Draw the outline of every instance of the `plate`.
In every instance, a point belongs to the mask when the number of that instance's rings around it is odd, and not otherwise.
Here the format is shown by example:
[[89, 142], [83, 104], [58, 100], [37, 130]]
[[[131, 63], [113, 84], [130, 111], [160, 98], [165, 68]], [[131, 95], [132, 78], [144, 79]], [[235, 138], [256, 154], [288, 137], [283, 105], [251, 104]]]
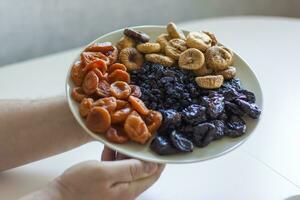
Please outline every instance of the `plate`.
[[[245, 119], [247, 126], [247, 131], [243, 136], [236, 138], [224, 138], [220, 140], [211, 142], [209, 145], [204, 148], [194, 148], [194, 152], [190, 153], [162, 156], [158, 155], [149, 148], [150, 140], [146, 145], [141, 145], [133, 142], [129, 142], [125, 144], [117, 144], [109, 142], [104, 136], [96, 134], [89, 130], [85, 124], [84, 119], [80, 116], [78, 108], [79, 104], [71, 98], [71, 92], [74, 85], [70, 78], [70, 70], [75, 61], [80, 60], [80, 53], [71, 65], [66, 79], [66, 94], [69, 106], [74, 116], [85, 132], [108, 147], [128, 156], [147, 161], [162, 163], [190, 163], [203, 161], [221, 156], [235, 149], [239, 146], [252, 134], [253, 134], [256, 127], [260, 120]], [[262, 91], [255, 75], [250, 66], [238, 55], [234, 53], [235, 66], [237, 67], [237, 77], [241, 80], [243, 87], [255, 93], [257, 104], [261, 109], [263, 102]], [[151, 38], [153, 40], [162, 33], [166, 33], [166, 29], [165, 26], [139, 26], [131, 28], [147, 33]], [[93, 43], [110, 41], [115, 45], [119, 39], [123, 36], [123, 29], [122, 29], [106, 34], [91, 42], [88, 46]], [[189, 31], [184, 31], [185, 35]]]

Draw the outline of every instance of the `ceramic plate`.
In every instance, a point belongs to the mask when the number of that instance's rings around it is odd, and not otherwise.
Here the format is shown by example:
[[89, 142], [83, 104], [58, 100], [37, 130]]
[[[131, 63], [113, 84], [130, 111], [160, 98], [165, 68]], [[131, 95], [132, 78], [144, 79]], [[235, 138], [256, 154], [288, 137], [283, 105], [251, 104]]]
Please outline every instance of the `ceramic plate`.
[[[74, 116], [85, 132], [108, 147], [128, 156], [147, 161], [162, 163], [189, 163], [202, 161], [215, 158], [231, 151], [239, 146], [254, 132], [255, 128], [259, 122], [259, 120], [246, 119], [247, 131], [243, 136], [236, 138], [224, 138], [220, 140], [211, 142], [206, 148], [194, 148], [194, 152], [190, 153], [180, 154], [164, 156], [160, 156], [150, 150], [149, 146], [150, 144], [150, 140], [147, 144], [143, 145], [131, 142], [124, 144], [114, 144], [105, 139], [104, 135], [99, 135], [94, 133], [88, 129], [83, 118], [80, 115], [78, 109], [79, 104], [71, 98], [71, 91], [74, 86], [70, 78], [70, 71], [72, 64], [69, 70], [66, 81], [66, 94], [70, 108]], [[257, 104], [261, 109], [263, 104], [262, 92], [258, 81], [250, 66], [239, 56], [235, 52], [234, 58], [235, 62], [234, 64], [237, 68], [237, 76], [241, 81], [244, 88], [254, 92], [257, 100]], [[164, 26], [139, 26], [132, 28], [139, 30], [148, 34], [151, 38], [153, 40], [162, 33], [166, 33], [166, 30]], [[114, 45], [123, 35], [123, 29], [121, 29], [102, 36], [90, 43], [111, 41]], [[74, 62], [80, 59], [80, 54], [75, 58]], [[184, 31], [186, 35], [188, 31]]]

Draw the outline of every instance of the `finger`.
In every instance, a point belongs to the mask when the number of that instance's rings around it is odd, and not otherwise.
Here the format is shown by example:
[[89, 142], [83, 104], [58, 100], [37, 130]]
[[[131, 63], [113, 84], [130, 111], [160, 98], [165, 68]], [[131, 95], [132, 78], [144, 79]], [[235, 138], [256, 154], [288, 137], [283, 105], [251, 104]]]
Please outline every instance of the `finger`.
[[158, 168], [158, 164], [154, 163], [144, 162], [139, 160], [133, 159], [125, 159], [127, 160], [123, 160], [112, 162], [107, 163], [109, 166], [104, 169], [107, 169], [107, 175], [109, 175], [114, 185], [115, 184], [119, 182], [129, 182], [144, 178], [152, 175], [156, 172]]
[[111, 161], [115, 160], [116, 152], [112, 150], [105, 146], [102, 152], [101, 159], [103, 161]]
[[127, 156], [118, 152], [116, 154], [116, 160], [121, 160], [128, 159], [131, 158]]
[[131, 182], [127, 183], [122, 183], [115, 185], [116, 189], [118, 189], [118, 190], [128, 194], [128, 195], [134, 199], [139, 196], [139, 195], [145, 191], [150, 187], [158, 180], [161, 175], [163, 170], [165, 167], [165, 165], [158, 165], [158, 168], [156, 172], [152, 175], [148, 177]]

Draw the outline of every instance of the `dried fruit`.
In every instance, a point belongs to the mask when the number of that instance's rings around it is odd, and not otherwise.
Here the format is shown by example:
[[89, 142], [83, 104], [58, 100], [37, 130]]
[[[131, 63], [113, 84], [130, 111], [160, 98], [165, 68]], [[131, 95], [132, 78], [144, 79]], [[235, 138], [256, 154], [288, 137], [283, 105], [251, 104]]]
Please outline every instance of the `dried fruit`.
[[205, 52], [207, 48], [209, 48], [212, 44], [212, 38], [211, 40], [210, 36], [203, 32], [190, 32], [187, 36], [186, 42], [188, 47], [193, 48], [195, 48], [201, 51]]
[[116, 46], [119, 51], [120, 51], [125, 48], [131, 47], [135, 47], [136, 46], [136, 42], [132, 39], [126, 36], [123, 36], [119, 41]]
[[170, 35], [172, 39], [176, 38], [185, 39], [185, 37], [182, 31], [176, 27], [178, 26], [175, 25], [175, 23], [171, 22], [167, 25], [167, 31], [169, 35]]
[[175, 130], [170, 134], [171, 141], [174, 147], [180, 152], [192, 152], [194, 147], [193, 143], [182, 135], [182, 134]]
[[230, 137], [238, 137], [242, 135], [246, 132], [246, 125], [244, 120], [238, 116], [233, 115], [228, 119], [227, 123], [227, 127], [225, 129], [225, 134]]
[[95, 92], [97, 89], [99, 81], [99, 79], [95, 72], [93, 71], [89, 71], [85, 77], [82, 85], [83, 91], [88, 95], [89, 95]]
[[224, 131], [225, 127], [225, 125], [224, 121], [220, 120], [215, 120], [210, 122], [213, 124], [214, 124], [215, 127], [214, 138], [212, 139], [216, 140], [220, 139], [225, 135]]
[[111, 114], [111, 121], [113, 124], [118, 123], [124, 122], [132, 111], [132, 109], [129, 105], [128, 103], [127, 106], [117, 110], [112, 113]]
[[158, 63], [169, 67], [173, 65], [175, 61], [171, 58], [160, 54], [156, 54], [152, 53], [154, 54], [146, 54], [145, 57], [146, 60], [154, 63]]
[[199, 50], [194, 48], [189, 48], [191, 49], [188, 49], [182, 53], [180, 54], [178, 63], [180, 68], [190, 70], [195, 70], [199, 69], [203, 66], [205, 59], [204, 54], [200, 51]]
[[170, 132], [170, 130], [174, 130], [175, 129], [181, 125], [181, 122], [182, 118], [180, 113], [173, 109], [169, 109], [165, 110], [160, 110], [161, 115], [162, 113], [163, 119], [162, 123], [159, 129], [159, 132], [162, 133], [166, 133], [166, 134]]
[[165, 50], [166, 45], [167, 45], [169, 40], [171, 39], [169, 35], [167, 34], [163, 34], [159, 35], [156, 39], [156, 42], [160, 44], [161, 48], [161, 52], [164, 52]]
[[194, 104], [190, 105], [182, 110], [181, 114], [186, 123], [192, 124], [195, 125], [203, 122], [206, 121], [206, 108], [203, 106], [197, 104]]
[[85, 118], [88, 114], [93, 106], [93, 99], [91, 98], [84, 98], [81, 102], [79, 108], [79, 112], [81, 116]]
[[102, 98], [98, 100], [93, 103], [93, 106], [100, 106], [104, 108], [110, 112], [111, 113], [116, 110], [117, 105], [116, 98], [114, 97], [105, 97], [107, 98]]
[[81, 61], [86, 68], [88, 65], [96, 60], [103, 60], [108, 66], [110, 63], [109, 58], [107, 56], [100, 52], [82, 52], [81, 55]]
[[155, 43], [147, 42], [146, 43], [142, 43], [137, 45], [137, 50], [142, 53], [156, 53], [160, 52], [161, 48], [160, 44], [159, 43]]
[[94, 132], [99, 133], [105, 133], [109, 128], [111, 124], [111, 118], [109, 113], [105, 108], [101, 107], [93, 107], [90, 111], [87, 116], [86, 124], [89, 129]]
[[208, 76], [196, 77], [195, 80], [197, 83], [201, 88], [209, 89], [213, 89], [220, 88], [222, 86], [224, 79], [222, 75], [206, 75]]
[[126, 82], [122, 81], [117, 81], [113, 83], [110, 86], [111, 95], [117, 98], [118, 99], [127, 99], [131, 93], [131, 89], [129, 85]]
[[117, 105], [116, 110], [122, 109], [122, 108], [126, 107], [130, 107], [128, 102], [124, 100], [117, 99]]
[[148, 115], [149, 111], [149, 109], [145, 106], [144, 102], [136, 97], [132, 96], [129, 96], [128, 100], [131, 104], [134, 109], [138, 112], [143, 115]]
[[144, 60], [142, 54], [141, 54], [134, 48], [126, 48], [122, 49], [119, 55], [119, 58], [122, 63], [126, 66], [129, 71], [131, 70], [135, 70], [140, 68]]
[[129, 28], [125, 28], [123, 33], [125, 33], [123, 34], [131, 38], [136, 41], [144, 43], [147, 42], [149, 42], [150, 38], [147, 34], [140, 31]]
[[207, 108], [207, 113], [211, 119], [215, 119], [223, 113], [225, 107], [224, 102], [224, 97], [221, 95], [217, 94], [210, 98], [209, 97]]
[[131, 91], [131, 95], [135, 97], [140, 98], [142, 94], [139, 86], [134, 85], [130, 85]]
[[110, 94], [110, 84], [106, 81], [104, 80], [100, 80], [98, 84], [98, 86], [95, 93], [99, 96], [102, 97], [108, 97]]
[[117, 81], [123, 81], [127, 83], [131, 82], [130, 81], [130, 76], [127, 72], [120, 69], [117, 69], [115, 70], [111, 73], [108, 75], [108, 81], [111, 83], [113, 83]]
[[236, 99], [235, 101], [240, 108], [250, 117], [254, 119], [258, 119], [261, 113], [261, 111], [258, 107], [258, 106], [253, 103], [249, 103], [241, 99]]
[[209, 68], [208, 69], [205, 62], [202, 67], [199, 69], [193, 70], [196, 75], [199, 76], [205, 76], [211, 74], [212, 74], [213, 71]]
[[72, 91], [71, 95], [74, 100], [80, 103], [85, 97], [86, 99], [86, 96], [82, 88], [80, 87], [75, 87], [77, 88], [73, 88]]
[[85, 75], [86, 74], [83, 70], [83, 66], [81, 62], [80, 61], [76, 61], [78, 62], [75, 62], [71, 69], [71, 78], [73, 82], [76, 86], [81, 86], [82, 83]]
[[194, 127], [193, 140], [194, 145], [198, 147], [204, 147], [208, 145], [214, 138], [215, 134], [215, 128], [214, 124], [210, 123], [201, 123], [203, 124], [198, 124], [198, 125]]
[[98, 52], [105, 53], [109, 51], [112, 51], [114, 48], [111, 43], [112, 42], [107, 42], [101, 43], [95, 42], [97, 43], [94, 43], [87, 47], [84, 51], [93, 52]]
[[172, 58], [176, 60], [178, 60], [181, 53], [187, 49], [186, 42], [184, 40], [180, 39], [173, 39], [168, 42], [168, 43], [165, 47], [165, 52], [167, 56]]
[[153, 134], [157, 131], [160, 126], [162, 122], [162, 114], [160, 112], [152, 110], [151, 109], [147, 116], [144, 117], [145, 122], [150, 133]]
[[111, 65], [110, 65], [108, 69], [108, 72], [111, 73], [115, 70], [119, 69], [123, 71], [127, 71], [127, 69], [125, 65], [120, 63], [115, 63]]
[[209, 67], [215, 71], [218, 71], [227, 69], [232, 62], [233, 58], [231, 54], [232, 53], [230, 53], [222, 47], [218, 46], [213, 46], [209, 48], [206, 50], [205, 55], [206, 62], [208, 66]]
[[130, 139], [134, 141], [142, 144], [146, 143], [149, 138], [151, 137], [151, 133], [149, 132], [147, 127], [145, 123], [141, 117], [136, 111], [132, 111], [130, 115], [127, 118], [124, 125], [124, 129]]
[[217, 38], [215, 36], [212, 32], [204, 31], [202, 32], [204, 33], [210, 37], [211, 39], [211, 46], [214, 46], [218, 44]]
[[234, 78], [236, 74], [236, 68], [232, 66], [230, 66], [226, 69], [221, 71], [216, 71], [215, 74], [220, 75], [222, 75], [224, 78], [226, 80]]
[[161, 136], [156, 136], [151, 143], [150, 147], [152, 151], [153, 151], [160, 155], [169, 155], [178, 153], [179, 151], [178, 149], [174, 148], [170, 141], [169, 141], [167, 137]]
[[107, 81], [108, 77], [108, 73], [103, 73], [97, 68], [93, 69], [93, 70], [96, 74], [98, 76], [99, 80], [103, 80]]
[[120, 127], [119, 129], [113, 128], [115, 127], [111, 127], [106, 131], [105, 136], [109, 141], [120, 144], [126, 143], [129, 140], [128, 136], [120, 131]]
[[116, 47], [112, 47], [115, 48], [111, 51], [106, 52], [105, 54], [108, 58], [109, 60], [109, 64], [112, 64], [116, 62], [118, 58], [118, 49]]

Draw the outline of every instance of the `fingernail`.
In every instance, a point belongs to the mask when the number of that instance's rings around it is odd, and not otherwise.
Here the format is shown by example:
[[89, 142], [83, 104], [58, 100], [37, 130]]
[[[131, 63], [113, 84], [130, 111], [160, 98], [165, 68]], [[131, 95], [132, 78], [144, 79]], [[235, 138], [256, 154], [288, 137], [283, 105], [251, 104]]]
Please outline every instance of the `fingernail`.
[[156, 171], [157, 167], [157, 164], [155, 163], [147, 163], [145, 167], [145, 172], [149, 174], [154, 173], [152, 172]]

